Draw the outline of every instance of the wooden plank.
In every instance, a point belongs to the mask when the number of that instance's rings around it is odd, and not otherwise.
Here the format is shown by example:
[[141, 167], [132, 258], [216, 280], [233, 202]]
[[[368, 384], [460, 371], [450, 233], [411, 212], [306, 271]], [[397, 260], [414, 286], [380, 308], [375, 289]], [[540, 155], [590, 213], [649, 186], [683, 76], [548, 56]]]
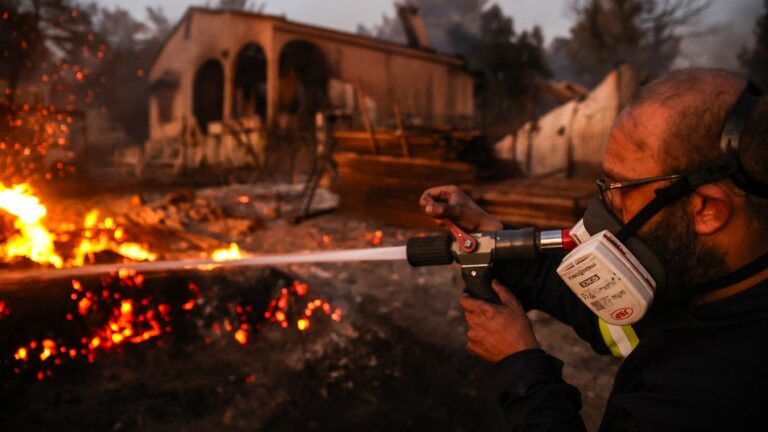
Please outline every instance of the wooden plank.
[[593, 182], [589, 181], [554, 178], [538, 178], [536, 179], [515, 179], [489, 185], [484, 185], [474, 189], [471, 195], [482, 207], [505, 222], [522, 226], [533, 225], [542, 228], [570, 228], [582, 214], [588, 203], [594, 196], [596, 191]]
[[551, 207], [562, 208], [565, 210], [574, 208], [577, 204], [576, 199], [572, 197], [537, 195], [532, 193], [528, 194], [491, 192], [479, 197], [479, 201], [500, 205], [525, 205], [550, 208]]
[[387, 183], [399, 184], [405, 186], [416, 184], [422, 185], [429, 184], [437, 185], [456, 184], [470, 184], [474, 183], [474, 176], [470, 173], [458, 172], [452, 171], [429, 173], [422, 170], [407, 170], [405, 167], [401, 172], [379, 173], [378, 170], [372, 169], [367, 172], [364, 170], [347, 167], [341, 167], [338, 169], [341, 178], [345, 178], [352, 182], [359, 184], [374, 185]]
[[[418, 136], [406, 133], [404, 137], [390, 134], [384, 135], [377, 132], [376, 137], [379, 154], [394, 156], [403, 156], [402, 140], [408, 140], [410, 156], [424, 158], [444, 160], [448, 159], [451, 153], [450, 148], [436, 141], [431, 137]], [[333, 138], [338, 142], [337, 148], [341, 151], [350, 152], [354, 152], [362, 154], [374, 154], [371, 149], [369, 137], [347, 136], [341, 136], [340, 133], [336, 133]]]
[[390, 165], [399, 165], [413, 167], [428, 167], [436, 169], [450, 169], [467, 172], [474, 171], [474, 167], [468, 164], [462, 162], [448, 161], [441, 161], [419, 158], [412, 158], [408, 159], [383, 155], [375, 156], [357, 154], [349, 152], [337, 152], [333, 157], [341, 164], [363, 164], [383, 166]]
[[509, 217], [514, 216], [524, 217], [547, 218], [571, 221], [573, 225], [577, 220], [577, 213], [558, 213], [545, 210], [529, 209], [510, 209], [506, 207], [488, 206], [482, 206], [482, 208], [489, 212], [496, 215]]
[[479, 197], [484, 195], [493, 193], [497, 194], [542, 195], [577, 198], [593, 196], [597, 192], [596, 188], [592, 182], [588, 182], [578, 181], [574, 183], [545, 181], [537, 182], [528, 179], [515, 182], [509, 181], [479, 187], [473, 191], [473, 195]]
[[371, 149], [374, 154], [378, 154], [379, 150], [375, 135], [374, 129], [369, 116], [368, 109], [365, 98], [360, 85], [359, 86], [359, 82], [356, 86], [356, 92], [358, 96], [358, 101], [361, 114], [364, 124], [365, 128], [368, 133], [371, 146]]
[[446, 184], [474, 184], [474, 167], [464, 163], [440, 161], [427, 159], [364, 155], [349, 153], [337, 153], [336, 158], [338, 165], [339, 179], [335, 188], [341, 199], [339, 211], [375, 218], [394, 225], [424, 228], [434, 228], [434, 222], [423, 214], [418, 204], [418, 200], [424, 190], [430, 187]]
[[549, 216], [532, 216], [510, 215], [498, 215], [494, 214], [498, 219], [505, 223], [518, 227], [534, 227], [540, 229], [570, 229], [574, 224], [571, 220], [547, 217]]
[[[416, 147], [411, 149], [410, 156], [412, 157], [439, 160], [449, 160], [451, 152], [444, 148]], [[379, 145], [379, 155], [384, 155], [401, 157], [402, 151], [401, 146], [398, 144], [378, 141]], [[342, 151], [359, 153], [360, 154], [373, 154], [368, 146], [342, 144], [337, 147]]]
[[357, 215], [379, 220], [392, 225], [423, 228], [434, 228], [435, 224], [430, 218], [423, 214], [418, 204], [418, 199], [421, 193], [413, 194], [401, 194], [395, 195], [379, 193], [375, 191], [356, 189], [358, 190], [338, 190], [338, 194], [342, 197], [338, 212]]
[[405, 129], [403, 124], [401, 112], [399, 103], [395, 101], [394, 107], [393, 107], [395, 115], [398, 128], [397, 133], [400, 137], [403, 152], [403, 156], [408, 158], [412, 157], [411, 156], [410, 146], [407, 137], [405, 133]]

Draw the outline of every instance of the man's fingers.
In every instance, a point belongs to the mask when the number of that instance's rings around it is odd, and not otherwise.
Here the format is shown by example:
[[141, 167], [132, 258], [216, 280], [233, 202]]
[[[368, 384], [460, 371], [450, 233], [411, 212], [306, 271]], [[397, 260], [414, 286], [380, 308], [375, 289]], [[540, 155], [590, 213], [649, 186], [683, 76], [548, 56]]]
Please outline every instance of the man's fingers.
[[422, 206], [426, 206], [429, 202], [438, 201], [447, 201], [457, 193], [458, 189], [456, 186], [439, 186], [428, 189], [424, 191], [419, 201]]
[[476, 341], [468, 341], [466, 347], [469, 352], [478, 357], [487, 361], [494, 361], [487, 355], [488, 349], [485, 345], [480, 342]]
[[440, 218], [442, 219], [447, 218], [455, 221], [460, 218], [461, 214], [461, 210], [458, 206], [441, 202], [431, 201], [424, 208], [425, 213], [430, 216], [434, 218]]
[[466, 296], [459, 301], [461, 305], [467, 313], [490, 313], [493, 309], [493, 305], [490, 304], [481, 300]]
[[472, 313], [476, 311], [478, 306], [475, 300], [469, 297], [464, 297], [460, 298], [460, 303], [461, 307], [465, 310], [466, 313]]
[[447, 205], [443, 203], [435, 202], [427, 206], [426, 211], [430, 216], [435, 217], [444, 218], [446, 215], [446, 209]]
[[503, 285], [494, 279], [491, 283], [492, 287], [504, 305], [515, 307], [520, 307], [520, 304], [517, 298]]
[[481, 352], [482, 345], [479, 341], [475, 340], [470, 340], [468, 339], [466, 346], [467, 350], [476, 355], [479, 355], [480, 350]]

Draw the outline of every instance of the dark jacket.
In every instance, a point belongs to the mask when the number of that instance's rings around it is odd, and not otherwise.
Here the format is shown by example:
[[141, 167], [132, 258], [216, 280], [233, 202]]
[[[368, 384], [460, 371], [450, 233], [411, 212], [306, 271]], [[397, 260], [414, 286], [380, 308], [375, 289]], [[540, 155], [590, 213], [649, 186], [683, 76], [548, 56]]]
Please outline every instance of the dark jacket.
[[[768, 280], [733, 296], [714, 302], [686, 307], [672, 314], [646, 317], [631, 328], [608, 328], [561, 282], [554, 269], [563, 256], [552, 256], [539, 262], [496, 268], [496, 277], [513, 291], [526, 309], [537, 309], [548, 313], [570, 326], [599, 353], [629, 354], [618, 371], [602, 422], [600, 431], [721, 431], [768, 430], [768, 397], [764, 394], [768, 383]], [[562, 362], [538, 348], [513, 354], [494, 365], [494, 376], [500, 401], [510, 430], [537, 431], [581, 431], [585, 428], [578, 413], [581, 407], [578, 390], [562, 380]], [[611, 335], [628, 334], [634, 349], [629, 353], [627, 339], [619, 343], [624, 349], [618, 349]]]

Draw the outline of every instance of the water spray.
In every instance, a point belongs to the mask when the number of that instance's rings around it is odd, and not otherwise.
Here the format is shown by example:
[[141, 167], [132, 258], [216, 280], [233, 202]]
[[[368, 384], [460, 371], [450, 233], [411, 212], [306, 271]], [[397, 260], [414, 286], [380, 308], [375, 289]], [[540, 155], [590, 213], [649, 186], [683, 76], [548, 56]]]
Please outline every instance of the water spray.
[[468, 234], [451, 222], [445, 221], [451, 234], [410, 238], [406, 246], [379, 248], [355, 249], [334, 251], [248, 257], [224, 261], [206, 260], [181, 260], [108, 264], [43, 271], [38, 269], [6, 272], [0, 274], [0, 287], [26, 282], [59, 280], [107, 274], [126, 270], [144, 273], [153, 273], [182, 270], [210, 270], [222, 268], [251, 267], [275, 265], [310, 263], [392, 261], [406, 261], [415, 267], [452, 264], [456, 262], [462, 266], [462, 275], [467, 285], [466, 291], [469, 295], [486, 301], [498, 303], [498, 299], [490, 284], [490, 272], [494, 263], [534, 258], [543, 252], [554, 250], [571, 250], [575, 245], [567, 230], [547, 231], [537, 231], [532, 228]]
[[4, 284], [11, 283], [65, 279], [106, 274], [126, 270], [144, 273], [154, 273], [178, 270], [212, 270], [220, 268], [245, 267], [254, 267], [287, 264], [314, 263], [379, 261], [389, 261], [406, 260], [406, 246], [396, 247], [343, 250], [322, 252], [257, 256], [221, 261], [207, 259], [191, 260], [165, 260], [149, 262], [103, 264], [43, 271], [39, 269], [7, 272], [0, 274], [0, 288]]

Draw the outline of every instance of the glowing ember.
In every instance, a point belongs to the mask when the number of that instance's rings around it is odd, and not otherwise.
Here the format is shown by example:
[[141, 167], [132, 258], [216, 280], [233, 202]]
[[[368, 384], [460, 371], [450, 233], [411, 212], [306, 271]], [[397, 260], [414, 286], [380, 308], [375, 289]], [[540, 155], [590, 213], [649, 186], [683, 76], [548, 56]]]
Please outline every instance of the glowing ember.
[[41, 204], [38, 198], [31, 194], [29, 186], [25, 184], [17, 185], [9, 189], [0, 184], [0, 208], [16, 217], [13, 225], [18, 232], [9, 238], [5, 243], [0, 245], [0, 256], [6, 263], [17, 257], [26, 257], [37, 263], [52, 265], [57, 268], [62, 268], [63, 260], [54, 250], [54, 237], [42, 223], [47, 211], [45, 206]]
[[370, 233], [370, 232], [365, 234], [365, 239], [373, 245], [376, 246], [380, 245], [382, 242], [383, 236], [383, 232], [380, 230], [374, 231], [376, 232]]
[[303, 296], [307, 294], [309, 286], [306, 283], [302, 283], [298, 281], [294, 281], [292, 288], [295, 293], [299, 296]]
[[17, 360], [26, 361], [28, 357], [28, 353], [26, 347], [22, 347], [17, 350], [15, 357]]
[[[289, 328], [289, 322], [288, 313], [291, 308], [291, 294], [295, 294], [296, 297], [302, 297], [307, 294], [309, 290], [309, 286], [305, 283], [294, 281], [290, 288], [283, 288], [280, 295], [277, 299], [273, 299], [264, 315], [266, 319], [270, 322], [278, 324], [284, 328]], [[321, 299], [316, 299], [307, 303], [296, 323], [296, 327], [301, 331], [305, 331], [310, 327], [311, 323], [310, 319], [318, 309], [337, 322], [341, 320], [341, 310], [337, 308], [333, 313], [331, 305]]]
[[219, 249], [213, 252], [212, 257], [213, 260], [218, 262], [223, 261], [239, 259], [244, 258], [239, 247], [236, 243], [232, 243], [229, 248], [223, 249]]
[[47, 360], [52, 354], [56, 353], [56, 346], [55, 342], [50, 339], [44, 339], [42, 343], [43, 350], [40, 355], [40, 360], [43, 361]]
[[[174, 297], [173, 303], [159, 301], [160, 292], [144, 287], [145, 277], [134, 270], [122, 270], [93, 281], [71, 280], [71, 289], [67, 294], [71, 305], [66, 314], [66, 322], [87, 331], [73, 339], [47, 331], [44, 336], [16, 346], [5, 354], [8, 358], [0, 360], [13, 365], [11, 369], [15, 374], [24, 374], [42, 380], [53, 375], [52, 369], [67, 362], [78, 361], [95, 362], [99, 353], [117, 350], [131, 344], [140, 344], [153, 340], [153, 345], [163, 345], [177, 323], [193, 323], [198, 326], [206, 343], [211, 343], [214, 337], [224, 337], [240, 345], [246, 345], [267, 325], [277, 325], [284, 329], [303, 332], [308, 330], [318, 318], [324, 315], [331, 321], [341, 320], [341, 311], [322, 298], [303, 299], [311, 291], [308, 284], [294, 279], [278, 291], [278, 295], [270, 301], [265, 311], [255, 304], [231, 302], [219, 303], [221, 299], [204, 295], [200, 286], [193, 282], [186, 283], [189, 290], [187, 295], [180, 298]], [[97, 250], [103, 237], [115, 243], [107, 245], [116, 248], [124, 243], [116, 243], [114, 234], [119, 227], [113, 218], [101, 219], [98, 212], [90, 212], [83, 221], [81, 238], [70, 243], [86, 250], [84, 244], [95, 246], [90, 251]], [[234, 259], [240, 256], [239, 247], [234, 243], [222, 254], [217, 254], [218, 259], [228, 256]], [[0, 301], [0, 316], [10, 310], [5, 302]], [[86, 263], [87, 253], [80, 254]], [[76, 227], [71, 227], [70, 232], [78, 231]], [[74, 258], [64, 263], [75, 262]]]
[[249, 335], [247, 330], [248, 328], [247, 324], [244, 324], [241, 328], [236, 331], [234, 336], [238, 343], [242, 344], [240, 345], [245, 345], [248, 341]]

